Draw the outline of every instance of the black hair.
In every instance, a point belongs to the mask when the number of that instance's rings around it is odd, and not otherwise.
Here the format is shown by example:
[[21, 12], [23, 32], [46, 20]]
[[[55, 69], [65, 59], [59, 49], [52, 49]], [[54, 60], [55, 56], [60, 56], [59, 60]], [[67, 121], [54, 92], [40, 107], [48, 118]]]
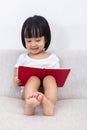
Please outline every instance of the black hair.
[[30, 38], [35, 37], [35, 38], [43, 36], [45, 37], [45, 45], [44, 49], [47, 50], [48, 46], [49, 47], [51, 39], [51, 33], [49, 25], [47, 21], [44, 17], [36, 15], [32, 16], [34, 17], [30, 17], [26, 19], [22, 27], [21, 34], [21, 38], [23, 46], [26, 48], [25, 42], [25, 38]]

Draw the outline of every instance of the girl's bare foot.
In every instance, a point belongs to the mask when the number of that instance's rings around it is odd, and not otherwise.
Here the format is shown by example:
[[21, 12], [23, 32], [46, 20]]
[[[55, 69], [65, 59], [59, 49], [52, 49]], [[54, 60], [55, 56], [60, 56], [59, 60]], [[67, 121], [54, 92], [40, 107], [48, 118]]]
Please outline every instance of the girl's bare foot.
[[39, 103], [43, 106], [43, 110], [44, 114], [48, 116], [52, 116], [54, 112], [55, 103], [54, 103], [47, 98], [44, 94], [40, 92], [36, 92], [35, 95], [36, 98], [37, 96], [38, 100], [36, 100], [40, 102]]
[[54, 109], [55, 105], [56, 104], [52, 103], [44, 94], [42, 102], [43, 110], [43, 111], [46, 116], [52, 116], [54, 113]]
[[35, 111], [35, 108], [41, 104], [43, 96], [42, 93], [36, 92], [33, 93], [33, 94], [28, 97], [25, 101], [25, 113], [24, 111], [25, 115], [33, 115]]

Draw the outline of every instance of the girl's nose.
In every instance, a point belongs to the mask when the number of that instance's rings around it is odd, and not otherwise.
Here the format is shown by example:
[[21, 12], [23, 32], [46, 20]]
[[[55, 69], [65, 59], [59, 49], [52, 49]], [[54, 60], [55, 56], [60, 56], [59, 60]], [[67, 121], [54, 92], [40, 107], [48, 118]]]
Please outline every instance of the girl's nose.
[[33, 45], [31, 46], [33, 46], [37, 45], [36, 44], [35, 40], [34, 42], [33, 40], [31, 44]]

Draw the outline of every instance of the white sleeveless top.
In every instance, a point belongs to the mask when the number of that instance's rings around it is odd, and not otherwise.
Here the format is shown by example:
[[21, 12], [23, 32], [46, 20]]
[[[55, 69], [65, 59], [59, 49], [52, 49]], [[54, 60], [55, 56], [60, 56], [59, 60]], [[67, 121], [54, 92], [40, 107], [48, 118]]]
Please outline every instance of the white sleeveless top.
[[18, 68], [18, 66], [24, 66], [31, 67], [44, 68], [60, 68], [59, 58], [53, 53], [52, 54], [51, 53], [49, 57], [42, 59], [33, 59], [30, 57], [29, 57], [28, 53], [24, 53], [20, 55], [18, 59], [16, 64], [15, 65], [16, 68]]

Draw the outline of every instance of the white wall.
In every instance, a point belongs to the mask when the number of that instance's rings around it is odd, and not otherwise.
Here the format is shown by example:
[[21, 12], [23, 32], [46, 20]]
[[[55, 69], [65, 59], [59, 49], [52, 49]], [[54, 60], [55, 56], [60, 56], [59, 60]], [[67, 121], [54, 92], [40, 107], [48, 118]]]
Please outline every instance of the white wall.
[[26, 18], [35, 14], [41, 15], [45, 17], [48, 21], [50, 25], [52, 33], [52, 42], [50, 48], [53, 49], [57, 49], [55, 48], [62, 49], [86, 49], [87, 51], [87, 0], [0, 0], [0, 49], [23, 49], [21, 42], [21, 36], [20, 38], [21, 28], [23, 23]]

